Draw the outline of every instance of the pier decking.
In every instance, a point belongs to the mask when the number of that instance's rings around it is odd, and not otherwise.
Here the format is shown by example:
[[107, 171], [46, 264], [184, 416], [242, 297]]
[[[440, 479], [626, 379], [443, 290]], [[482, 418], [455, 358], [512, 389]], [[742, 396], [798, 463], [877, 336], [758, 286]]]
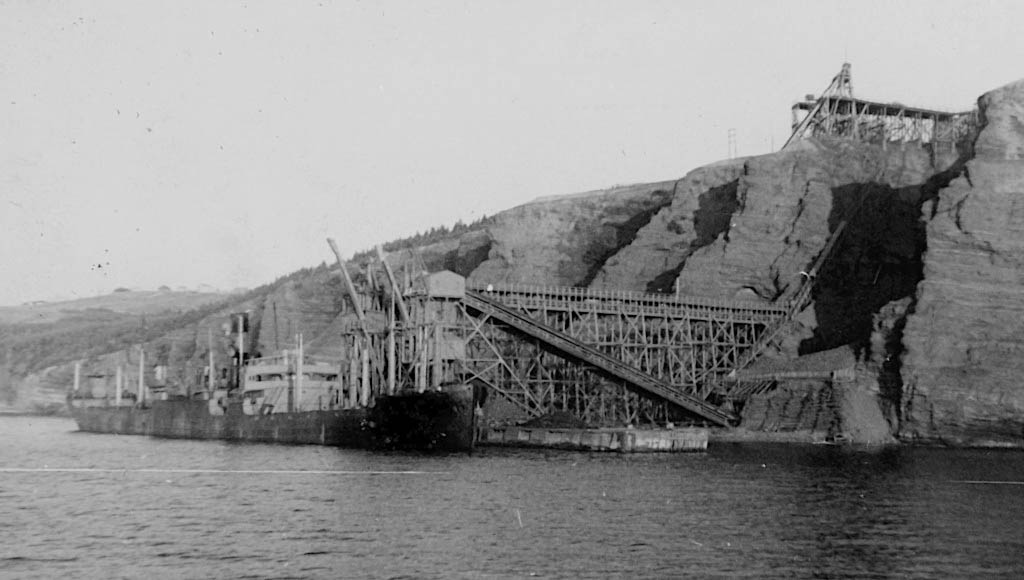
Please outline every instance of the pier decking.
[[485, 446], [532, 447], [590, 451], [609, 451], [625, 453], [667, 452], [698, 452], [707, 450], [708, 438], [708, 429], [692, 428], [674, 430], [614, 429], [567, 429], [509, 426], [488, 428], [485, 432], [483, 439], [478, 443]]

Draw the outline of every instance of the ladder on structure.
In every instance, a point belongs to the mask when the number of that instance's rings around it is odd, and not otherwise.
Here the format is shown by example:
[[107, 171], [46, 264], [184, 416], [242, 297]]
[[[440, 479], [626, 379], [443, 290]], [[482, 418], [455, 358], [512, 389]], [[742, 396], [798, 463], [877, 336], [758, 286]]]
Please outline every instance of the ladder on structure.
[[723, 426], [728, 426], [737, 419], [734, 415], [718, 407], [686, 393], [681, 393], [653, 377], [618, 359], [610, 356], [576, 339], [555, 330], [480, 294], [467, 291], [463, 300], [466, 305], [542, 342], [558, 351], [587, 363], [641, 390], [673, 403], [713, 423]]

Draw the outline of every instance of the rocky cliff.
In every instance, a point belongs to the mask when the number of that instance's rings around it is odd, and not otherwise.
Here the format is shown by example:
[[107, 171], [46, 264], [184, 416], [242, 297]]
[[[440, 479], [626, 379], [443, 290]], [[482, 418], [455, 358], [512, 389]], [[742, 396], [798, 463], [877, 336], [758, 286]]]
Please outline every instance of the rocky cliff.
[[[857, 256], [857, 261], [866, 269], [868, 259], [903, 261], [915, 259], [912, 227], [896, 221], [916, 221], [922, 190], [929, 179], [950, 165], [950, 160], [935, 161], [927, 150], [917, 147], [883, 149], [848, 141], [805, 141], [780, 153], [708, 166], [694, 171], [676, 184], [673, 202], [659, 211], [637, 234], [635, 241], [609, 258], [594, 280], [601, 287], [671, 291], [676, 284], [682, 294], [719, 297], [725, 295], [772, 302], [799, 284], [801, 271], [809, 267], [841, 220], [860, 220], [860, 238], [895, 238], [881, 242], [871, 241], [877, 253], [889, 256]], [[901, 217], [888, 215], [893, 208]], [[859, 212], [867, 204], [869, 211]]]
[[672, 195], [669, 202], [659, 207], [649, 220], [638, 229], [629, 243], [621, 246], [601, 264], [594, 277], [592, 285], [598, 288], [658, 292], [671, 291], [673, 282], [689, 256], [696, 250], [709, 243], [728, 230], [730, 215], [735, 211], [737, 182], [743, 172], [744, 164], [742, 160], [730, 160], [696, 169], [671, 186]]
[[607, 259], [621, 249], [632, 244], [638, 232], [656, 213], [675, 199], [673, 181], [613, 188], [608, 190], [539, 200], [498, 214], [493, 225], [488, 228], [488, 252], [485, 259], [470, 274], [471, 280], [483, 283], [493, 282], [579, 286], [588, 286]]
[[1024, 388], [1021, 377], [1024, 370], [1024, 80], [985, 94], [979, 101], [981, 129], [965, 171], [924, 208], [923, 220], [927, 222], [927, 246], [922, 279], [903, 333], [902, 435], [906, 438], [976, 445], [1021, 445], [1024, 438]]

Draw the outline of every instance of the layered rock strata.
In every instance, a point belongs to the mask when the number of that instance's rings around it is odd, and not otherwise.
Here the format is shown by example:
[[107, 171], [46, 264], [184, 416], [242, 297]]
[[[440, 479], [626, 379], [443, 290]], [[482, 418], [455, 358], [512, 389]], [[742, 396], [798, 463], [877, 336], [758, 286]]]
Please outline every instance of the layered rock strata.
[[805, 141], [782, 152], [749, 159], [737, 184], [737, 204], [727, 231], [691, 254], [679, 275], [678, 285], [682, 294], [708, 296], [742, 295], [773, 301], [800, 284], [800, 272], [809, 268], [841, 221], [853, 218], [865, 198], [881, 190], [888, 194], [897, 189], [918, 186], [943, 168], [934, 167], [927, 152], [919, 147], [894, 148], [886, 151], [874, 146], [839, 140], [833, 141]]
[[1024, 445], [1024, 256], [1024, 80], [985, 94], [979, 101], [982, 128], [974, 145], [975, 155], [966, 165], [965, 174], [946, 187], [923, 211], [927, 224], [927, 250], [924, 257], [924, 279], [918, 287], [917, 298], [904, 328], [902, 437], [916, 440], [937, 441], [960, 445]]
[[722, 231], [727, 230], [729, 217], [735, 204], [737, 181], [743, 173], [744, 160], [732, 160], [701, 167], [691, 172], [673, 185], [671, 202], [657, 211], [649, 222], [639, 229], [631, 243], [619, 249], [602, 264], [591, 285], [595, 288], [638, 291], [664, 291], [670, 289], [689, 255], [703, 243], [711, 243]]

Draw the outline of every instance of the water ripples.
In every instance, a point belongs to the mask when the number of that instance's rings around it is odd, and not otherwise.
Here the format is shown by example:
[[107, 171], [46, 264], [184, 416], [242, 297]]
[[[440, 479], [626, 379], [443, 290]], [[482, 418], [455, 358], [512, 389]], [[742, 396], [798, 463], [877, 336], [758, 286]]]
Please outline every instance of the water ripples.
[[564, 578], [853, 578], [1022, 577], [1024, 570], [1024, 486], [964, 483], [968, 481], [1024, 482], [1024, 454], [1010, 452], [913, 450], [861, 453], [821, 447], [722, 445], [705, 454], [635, 456], [528, 451], [488, 450], [472, 455], [431, 456], [380, 454], [320, 447], [292, 447], [92, 435], [74, 432], [74, 423], [59, 419], [5, 418], [0, 423], [4, 447], [0, 455], [0, 577], [23, 578]]

